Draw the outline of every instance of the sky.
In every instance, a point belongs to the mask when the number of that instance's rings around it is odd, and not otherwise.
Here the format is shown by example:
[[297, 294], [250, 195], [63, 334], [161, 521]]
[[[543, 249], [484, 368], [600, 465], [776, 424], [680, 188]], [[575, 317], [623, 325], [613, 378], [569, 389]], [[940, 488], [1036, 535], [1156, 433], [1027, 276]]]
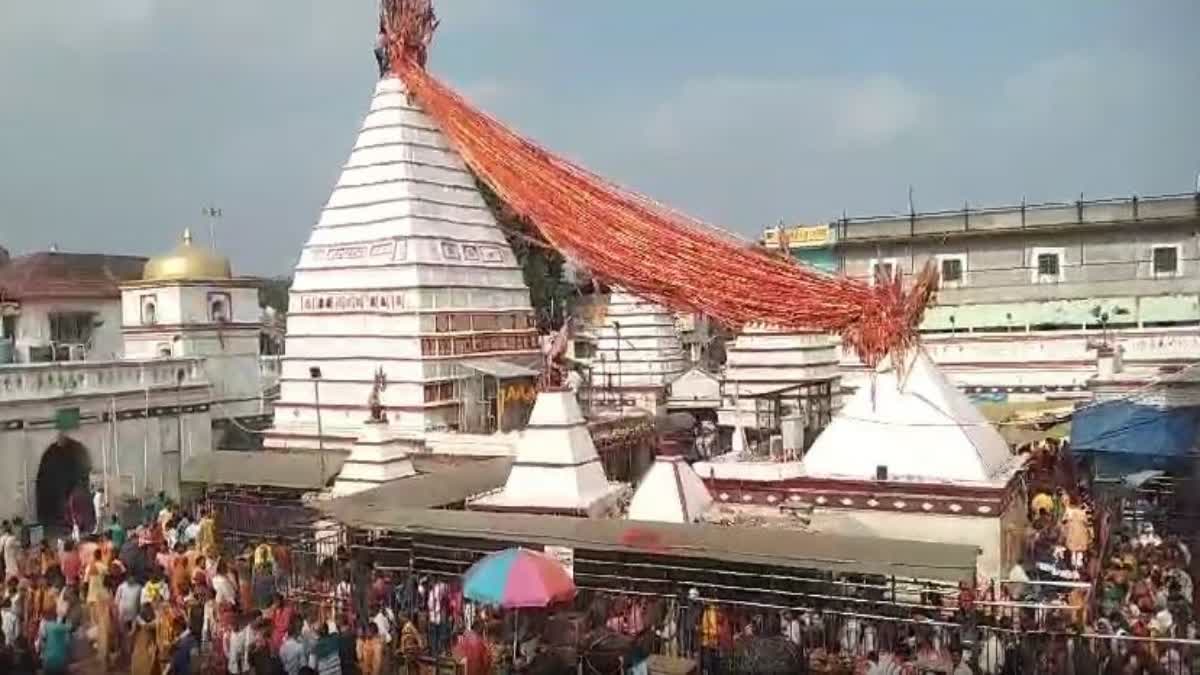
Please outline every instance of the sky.
[[[1097, 197], [1191, 192], [1200, 170], [1200, 44], [1200, 3], [1193, 0], [956, 2], [729, 0], [438, 0], [441, 23], [428, 66], [483, 108], [553, 150], [623, 184], [714, 224], [751, 236], [779, 221], [797, 224], [906, 211], [910, 184], [917, 210]], [[206, 205], [222, 208], [215, 241], [241, 274], [288, 274], [345, 161], [369, 101], [375, 77], [372, 47], [377, 7], [374, 0], [94, 0], [85, 3], [0, 1], [0, 243], [15, 253], [46, 250], [152, 255], [171, 248], [187, 225], [207, 239]]]

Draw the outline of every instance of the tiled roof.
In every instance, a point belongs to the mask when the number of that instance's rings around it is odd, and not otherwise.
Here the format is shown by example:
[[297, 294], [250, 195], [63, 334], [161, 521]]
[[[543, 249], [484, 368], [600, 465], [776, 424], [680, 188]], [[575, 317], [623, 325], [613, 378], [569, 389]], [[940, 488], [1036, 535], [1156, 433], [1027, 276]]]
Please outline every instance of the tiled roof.
[[0, 298], [13, 301], [25, 301], [43, 299], [104, 299], [120, 297], [119, 283], [141, 279], [146, 259], [142, 257], [49, 252], [39, 252], [14, 258], [6, 265], [0, 266]]

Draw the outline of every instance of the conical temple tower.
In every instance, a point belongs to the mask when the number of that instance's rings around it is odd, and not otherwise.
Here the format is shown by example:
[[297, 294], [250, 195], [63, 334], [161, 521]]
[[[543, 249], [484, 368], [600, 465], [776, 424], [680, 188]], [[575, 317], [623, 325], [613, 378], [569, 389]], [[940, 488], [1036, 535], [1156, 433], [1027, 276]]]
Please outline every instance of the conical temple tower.
[[[719, 413], [720, 426], [735, 428], [753, 428], [758, 423], [758, 400], [768, 400], [773, 393], [801, 388], [814, 388], [813, 392], [803, 394], [815, 406], [820, 398], [826, 399], [826, 408], [839, 406], [840, 381], [837, 340], [829, 335], [810, 331], [786, 330], [760, 325], [747, 325], [727, 351], [727, 364], [724, 379], [724, 400]], [[793, 393], [787, 397], [789, 403], [796, 397]], [[829, 410], [825, 409], [823, 417], [828, 417]]]
[[537, 364], [537, 339], [529, 297], [518, 262], [465, 164], [434, 123], [408, 95], [401, 80], [387, 76], [378, 82], [367, 117], [335, 188], [302, 251], [291, 288], [280, 401], [275, 405], [275, 426], [266, 440], [271, 447], [315, 447], [318, 433], [331, 445], [348, 449], [369, 415], [368, 403], [376, 371], [382, 369], [388, 381], [380, 399], [393, 428], [415, 431], [469, 428], [463, 421], [476, 397], [465, 393], [464, 379], [480, 362], [502, 360]]
[[667, 385], [686, 370], [686, 361], [681, 341], [672, 315], [662, 307], [644, 300], [620, 288], [613, 288], [607, 298], [607, 302], [599, 301], [591, 307], [590, 315], [586, 317], [584, 331], [594, 339], [594, 353], [590, 356], [593, 404], [629, 405], [655, 412], [664, 404]]
[[683, 523], [698, 522], [714, 500], [701, 479], [681, 456], [659, 456], [643, 478], [631, 500], [627, 516], [631, 520]]
[[624, 490], [622, 485], [609, 482], [573, 392], [559, 389], [539, 392], [528, 425], [517, 444], [517, 453], [504, 488], [498, 492], [481, 497], [471, 502], [470, 508], [475, 510], [516, 511], [592, 517], [599, 517], [612, 508]]

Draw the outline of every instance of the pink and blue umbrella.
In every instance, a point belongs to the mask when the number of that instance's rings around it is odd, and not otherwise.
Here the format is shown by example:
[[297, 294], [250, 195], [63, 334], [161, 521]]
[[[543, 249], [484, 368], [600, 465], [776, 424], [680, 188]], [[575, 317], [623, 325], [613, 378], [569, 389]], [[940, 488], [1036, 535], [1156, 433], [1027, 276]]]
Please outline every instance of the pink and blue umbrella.
[[465, 597], [475, 602], [508, 608], [543, 608], [557, 603], [570, 601], [575, 597], [576, 587], [571, 577], [559, 562], [543, 554], [520, 548], [502, 550], [488, 555], [473, 565], [463, 577], [463, 593]]

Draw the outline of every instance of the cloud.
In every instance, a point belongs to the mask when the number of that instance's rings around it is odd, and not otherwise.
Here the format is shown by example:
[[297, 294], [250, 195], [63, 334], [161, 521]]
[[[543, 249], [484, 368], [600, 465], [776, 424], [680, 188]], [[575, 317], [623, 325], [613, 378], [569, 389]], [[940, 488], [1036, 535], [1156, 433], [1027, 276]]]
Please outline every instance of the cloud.
[[[800, 47], [814, 40], [778, 43], [758, 52], [740, 36], [717, 31], [732, 42], [719, 61], [700, 61], [678, 42], [704, 43], [693, 36], [626, 31], [629, 44], [614, 50], [607, 36], [625, 19], [605, 9], [574, 13], [576, 4], [505, 0], [438, 0], [443, 25], [435, 45], [434, 70], [489, 112], [551, 149], [599, 173], [696, 216], [749, 233], [777, 220], [808, 221], [904, 209], [908, 184], [915, 184], [919, 209], [1042, 198], [1191, 189], [1200, 131], [1193, 118], [1200, 105], [1200, 83], [1185, 30], [1168, 49], [1098, 40], [1105, 48], [1060, 47], [1061, 40], [987, 59], [994, 71], [979, 77], [932, 51], [921, 66], [866, 50], [820, 63]], [[0, 242], [17, 252], [43, 247], [53, 240], [72, 250], [151, 253], [170, 248], [183, 225], [197, 225], [200, 206], [213, 201], [226, 212], [218, 236], [240, 272], [281, 274], [293, 262], [335, 180], [366, 109], [375, 75], [371, 49], [377, 0], [209, 0], [105, 0], [96, 2], [0, 2], [0, 204]], [[678, 21], [677, 11], [666, 11], [662, 21]], [[1115, 23], [1110, 36], [1130, 32]]]
[[890, 75], [879, 75], [852, 80], [824, 78], [771, 79], [752, 77], [721, 77], [687, 81], [654, 108], [645, 130], [646, 141], [657, 150], [672, 152], [700, 143], [740, 143], [760, 151], [762, 144], [793, 143], [808, 149], [860, 149], [886, 145], [928, 123], [936, 107], [933, 97]]

